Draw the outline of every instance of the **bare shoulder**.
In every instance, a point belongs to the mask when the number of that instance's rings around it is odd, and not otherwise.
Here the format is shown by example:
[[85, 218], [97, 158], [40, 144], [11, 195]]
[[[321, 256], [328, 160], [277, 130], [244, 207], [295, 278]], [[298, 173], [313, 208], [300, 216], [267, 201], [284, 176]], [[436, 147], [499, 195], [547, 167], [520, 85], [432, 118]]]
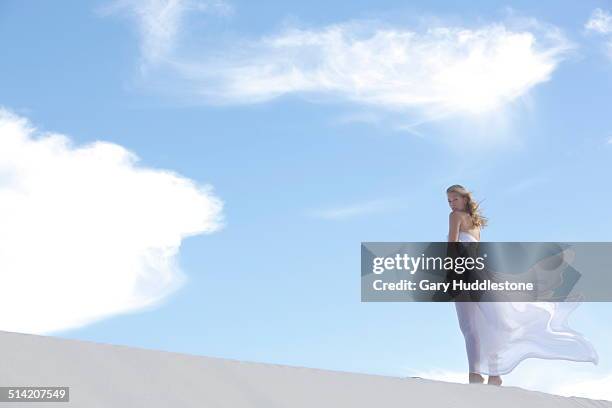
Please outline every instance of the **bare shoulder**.
[[449, 214], [449, 220], [454, 221], [461, 221], [465, 220], [465, 217], [467, 214], [460, 211], [451, 211]]

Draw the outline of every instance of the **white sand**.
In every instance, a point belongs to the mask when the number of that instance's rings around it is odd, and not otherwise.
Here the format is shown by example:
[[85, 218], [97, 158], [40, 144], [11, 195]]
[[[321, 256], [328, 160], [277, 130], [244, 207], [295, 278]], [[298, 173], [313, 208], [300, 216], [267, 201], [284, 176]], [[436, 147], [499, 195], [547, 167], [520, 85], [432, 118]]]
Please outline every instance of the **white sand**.
[[410, 379], [269, 364], [245, 362], [50, 337], [0, 331], [0, 386], [70, 386], [70, 402], [4, 403], [0, 405], [21, 408], [32, 406], [37, 408], [48, 407], [126, 408], [187, 407], [270, 408], [293, 407], [315, 408], [442, 407], [462, 408], [467, 407], [519, 408], [612, 407], [612, 402], [558, 396], [511, 387], [457, 384], [419, 379]]

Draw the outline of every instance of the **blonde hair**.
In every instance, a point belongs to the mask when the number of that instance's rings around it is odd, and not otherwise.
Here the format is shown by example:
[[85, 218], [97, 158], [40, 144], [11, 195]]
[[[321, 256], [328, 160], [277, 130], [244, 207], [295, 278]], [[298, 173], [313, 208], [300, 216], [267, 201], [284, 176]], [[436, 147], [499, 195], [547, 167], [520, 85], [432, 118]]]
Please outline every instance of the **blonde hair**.
[[479, 204], [474, 199], [471, 192], [461, 185], [456, 184], [451, 186], [447, 188], [446, 192], [449, 193], [453, 192], [458, 194], [467, 199], [466, 206], [466, 211], [470, 216], [473, 223], [475, 227], [484, 228], [488, 223], [488, 219], [482, 215]]

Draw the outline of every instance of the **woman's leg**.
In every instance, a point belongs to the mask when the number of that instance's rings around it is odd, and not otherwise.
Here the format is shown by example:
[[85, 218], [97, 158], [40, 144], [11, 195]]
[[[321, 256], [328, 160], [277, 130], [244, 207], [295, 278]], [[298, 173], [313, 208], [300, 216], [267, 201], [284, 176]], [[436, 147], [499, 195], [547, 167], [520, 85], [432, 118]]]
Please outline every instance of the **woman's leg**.
[[484, 377], [478, 373], [471, 373], [470, 371], [469, 376], [469, 382], [470, 384], [475, 383], [484, 383]]
[[475, 303], [469, 302], [455, 302], [456, 309], [460, 327], [464, 336], [468, 360], [469, 372], [469, 383], [484, 383], [484, 379], [478, 372], [478, 368], [480, 365], [480, 345], [478, 336], [476, 332], [476, 328], [473, 323], [477, 306]]
[[487, 384], [500, 386], [502, 383], [502, 381], [501, 376], [489, 376], [488, 382], [489, 383]]
[[[480, 302], [478, 305], [480, 311], [486, 319], [488, 327], [499, 334], [510, 332], [508, 323], [503, 318], [504, 308], [510, 306], [509, 304], [500, 302]], [[492, 350], [488, 350], [487, 358], [488, 370], [490, 372], [499, 372], [498, 362], [499, 358], [497, 354], [493, 350], [499, 350], [499, 344], [495, 343], [490, 343], [497, 337], [492, 335], [489, 339], [489, 345]], [[502, 382], [501, 376], [497, 375], [489, 375], [487, 384], [500, 386]]]

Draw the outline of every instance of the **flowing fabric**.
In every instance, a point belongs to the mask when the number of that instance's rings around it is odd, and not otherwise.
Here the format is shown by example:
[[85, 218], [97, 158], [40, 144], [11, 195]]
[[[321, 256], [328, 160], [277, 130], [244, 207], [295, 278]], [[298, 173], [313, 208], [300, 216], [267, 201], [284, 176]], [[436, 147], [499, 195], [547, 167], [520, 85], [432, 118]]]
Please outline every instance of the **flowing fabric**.
[[[580, 302], [455, 302], [460, 327], [464, 336], [470, 372], [488, 375], [504, 375], [509, 373], [522, 361], [527, 358], [557, 359], [573, 361], [598, 363], [598, 356], [593, 346], [579, 333], [571, 329], [568, 324], [569, 315], [578, 306]], [[459, 235], [459, 242], [478, 242], [472, 235], [462, 231]]]

